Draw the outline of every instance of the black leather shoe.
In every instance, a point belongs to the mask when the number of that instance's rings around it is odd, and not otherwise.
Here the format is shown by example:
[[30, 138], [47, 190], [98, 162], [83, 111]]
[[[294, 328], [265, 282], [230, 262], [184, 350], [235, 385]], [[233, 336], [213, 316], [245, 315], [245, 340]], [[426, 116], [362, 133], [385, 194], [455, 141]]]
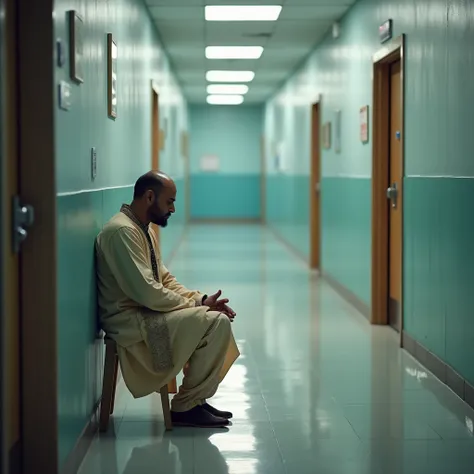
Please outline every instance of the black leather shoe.
[[212, 414], [201, 406], [197, 406], [192, 409], [185, 412], [179, 412], [171, 411], [171, 417], [173, 425], [178, 426], [201, 427], [224, 427], [229, 424], [229, 420], [222, 417], [218, 417]]
[[232, 418], [233, 416], [232, 412], [218, 410], [207, 403], [202, 404], [202, 408], [211, 414], [217, 417], [223, 418], [228, 420]]

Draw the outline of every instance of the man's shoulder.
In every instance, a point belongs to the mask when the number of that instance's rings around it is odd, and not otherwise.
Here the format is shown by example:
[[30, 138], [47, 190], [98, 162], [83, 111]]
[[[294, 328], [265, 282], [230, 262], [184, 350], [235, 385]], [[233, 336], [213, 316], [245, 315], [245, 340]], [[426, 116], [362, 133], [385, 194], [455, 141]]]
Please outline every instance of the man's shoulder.
[[120, 212], [112, 217], [103, 227], [102, 233], [112, 232], [119, 229], [123, 227], [134, 227], [131, 221], [124, 213]]
[[98, 241], [109, 239], [113, 236], [118, 233], [130, 231], [135, 231], [136, 227], [130, 219], [123, 213], [120, 212], [115, 215], [106, 223], [101, 231], [98, 236]]

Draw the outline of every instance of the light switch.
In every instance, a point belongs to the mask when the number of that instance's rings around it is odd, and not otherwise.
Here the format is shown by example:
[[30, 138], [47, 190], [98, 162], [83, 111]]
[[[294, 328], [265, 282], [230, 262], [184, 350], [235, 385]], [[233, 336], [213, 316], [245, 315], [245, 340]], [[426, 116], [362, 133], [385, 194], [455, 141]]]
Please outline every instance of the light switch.
[[91, 179], [94, 181], [97, 175], [97, 152], [95, 147], [92, 147], [91, 150]]
[[67, 111], [71, 108], [71, 88], [70, 84], [62, 80], [59, 84], [58, 89], [58, 93], [59, 97], [58, 99], [60, 108]]

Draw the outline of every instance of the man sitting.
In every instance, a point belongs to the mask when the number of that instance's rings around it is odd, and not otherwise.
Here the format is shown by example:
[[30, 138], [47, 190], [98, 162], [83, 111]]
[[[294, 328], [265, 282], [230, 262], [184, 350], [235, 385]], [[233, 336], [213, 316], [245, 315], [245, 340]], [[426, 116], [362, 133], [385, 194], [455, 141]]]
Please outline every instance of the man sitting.
[[186, 289], [168, 272], [161, 259], [156, 235], [150, 223], [165, 227], [170, 216], [175, 212], [176, 186], [168, 176], [160, 172], [149, 172], [138, 179], [135, 185], [133, 201], [130, 205], [123, 205], [120, 211], [105, 225], [96, 242], [99, 305], [102, 326], [108, 336], [116, 340], [121, 369], [125, 383], [135, 398], [142, 397], [158, 391], [169, 382], [188, 364], [182, 384], [172, 401], [171, 412], [173, 424], [188, 426], [221, 427], [228, 424], [232, 414], [215, 409], [205, 401], [214, 395], [227, 370], [239, 355], [230, 327], [236, 313], [227, 305], [228, 299], [220, 299], [221, 291], [209, 297], [199, 292]]

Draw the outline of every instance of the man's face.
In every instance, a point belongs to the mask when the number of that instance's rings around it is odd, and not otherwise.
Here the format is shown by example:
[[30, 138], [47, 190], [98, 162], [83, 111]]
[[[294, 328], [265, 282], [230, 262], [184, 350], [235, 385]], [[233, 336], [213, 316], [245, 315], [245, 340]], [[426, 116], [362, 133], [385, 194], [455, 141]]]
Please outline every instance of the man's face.
[[151, 222], [162, 227], [167, 227], [169, 217], [175, 212], [176, 187], [171, 184], [169, 185], [165, 185], [158, 196], [153, 192], [151, 190], [150, 202], [148, 210], [148, 217]]

